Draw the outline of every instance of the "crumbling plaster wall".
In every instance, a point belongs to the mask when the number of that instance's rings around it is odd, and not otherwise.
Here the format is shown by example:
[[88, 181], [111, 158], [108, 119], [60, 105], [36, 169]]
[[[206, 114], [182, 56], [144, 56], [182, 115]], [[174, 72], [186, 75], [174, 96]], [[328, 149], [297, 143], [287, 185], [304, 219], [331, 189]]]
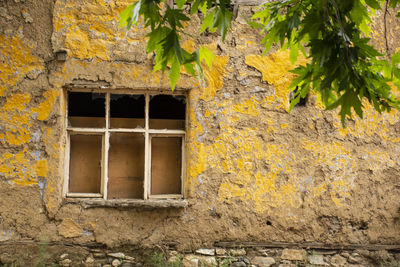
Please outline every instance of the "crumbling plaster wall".
[[[314, 95], [306, 106], [298, 107], [288, 114], [288, 85], [293, 77], [287, 52], [274, 52], [265, 57], [261, 56], [260, 38], [255, 31], [248, 28], [242, 16], [250, 16], [251, 7], [242, 7], [225, 44], [214, 34], [204, 34], [195, 39], [184, 39], [184, 46], [190, 50], [200, 44], [209, 46], [217, 56], [212, 67], [205, 70], [206, 87], [202, 88], [196, 79], [184, 76], [177, 87], [189, 90], [189, 118], [186, 190], [189, 207], [182, 209], [158, 209], [154, 210], [97, 208], [84, 210], [80, 205], [64, 203], [61, 196], [63, 179], [65, 134], [64, 124], [65, 106], [64, 86], [72, 83], [113, 88], [150, 89], [168, 89], [167, 75], [152, 72], [152, 57], [145, 54], [145, 31], [139, 26], [127, 33], [118, 30], [118, 14], [131, 0], [62, 0], [52, 1], [9, 0], [0, 2], [0, 153], [0, 240], [42, 239], [80, 243], [97, 242], [112, 246], [127, 244], [153, 245], [162, 242], [176, 242], [182, 250], [223, 240], [346, 243], [400, 243], [399, 209], [400, 177], [400, 128], [398, 111], [380, 115], [367, 106], [364, 120], [350, 120], [344, 130], [335, 112], [325, 112]], [[390, 43], [395, 51], [399, 43], [394, 34], [399, 24], [397, 19], [390, 24]], [[195, 36], [199, 26], [195, 19], [186, 29]], [[59, 51], [67, 51], [67, 61], [57, 61], [55, 55]]]

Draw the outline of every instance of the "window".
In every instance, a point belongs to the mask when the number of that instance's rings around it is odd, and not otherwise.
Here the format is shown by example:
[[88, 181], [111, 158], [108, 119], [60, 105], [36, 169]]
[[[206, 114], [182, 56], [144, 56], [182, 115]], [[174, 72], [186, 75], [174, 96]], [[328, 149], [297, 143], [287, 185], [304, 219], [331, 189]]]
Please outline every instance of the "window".
[[67, 133], [66, 165], [64, 188], [65, 196], [69, 198], [102, 198], [106, 200], [119, 199], [144, 199], [165, 198], [172, 199], [183, 198], [183, 189], [185, 170], [185, 133], [186, 99], [185, 94], [179, 93], [172, 94], [152, 93], [133, 94], [127, 91], [82, 91], [68, 90]]

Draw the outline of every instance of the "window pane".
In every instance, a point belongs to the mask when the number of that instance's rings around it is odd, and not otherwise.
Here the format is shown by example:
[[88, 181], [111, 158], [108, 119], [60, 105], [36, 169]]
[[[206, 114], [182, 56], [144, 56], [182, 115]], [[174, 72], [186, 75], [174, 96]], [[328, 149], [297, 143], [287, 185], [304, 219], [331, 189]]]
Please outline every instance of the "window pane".
[[153, 137], [151, 141], [152, 148], [151, 153], [152, 160], [151, 163], [151, 194], [155, 195], [158, 194], [181, 194], [181, 175], [182, 153], [182, 137]]
[[69, 92], [68, 95], [68, 120], [69, 126], [78, 127], [105, 127], [105, 94], [95, 93]]
[[143, 134], [121, 133], [113, 133], [110, 137], [109, 162], [108, 169], [108, 199], [119, 198], [143, 198], [144, 166], [144, 147], [145, 142]]
[[101, 179], [101, 164], [102, 136], [100, 135], [70, 135], [70, 162], [69, 171], [70, 175], [69, 186], [69, 192], [76, 193], [100, 193]]
[[154, 96], [151, 96], [150, 102], [149, 113], [149, 127], [152, 129], [185, 129], [185, 113], [186, 101], [185, 96], [179, 95], [180, 96], [164, 95], [158, 95]]
[[144, 95], [132, 95], [114, 94], [110, 94], [110, 126], [113, 128], [145, 128], [145, 99]]

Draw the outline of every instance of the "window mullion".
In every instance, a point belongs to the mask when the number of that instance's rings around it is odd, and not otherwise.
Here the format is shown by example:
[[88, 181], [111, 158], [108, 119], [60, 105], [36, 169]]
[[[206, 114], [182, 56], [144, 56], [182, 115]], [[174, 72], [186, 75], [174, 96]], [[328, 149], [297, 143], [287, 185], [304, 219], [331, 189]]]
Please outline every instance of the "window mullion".
[[149, 104], [150, 98], [149, 94], [145, 94], [145, 154], [144, 183], [144, 199], [148, 199], [149, 194], [150, 182], [150, 148], [149, 125]]
[[104, 137], [104, 143], [103, 160], [102, 164], [103, 174], [102, 185], [103, 198], [106, 199], [108, 198], [108, 166], [109, 146], [109, 135], [110, 137], [109, 129], [109, 125], [110, 121], [109, 117], [110, 113], [110, 93], [107, 93], [106, 96], [106, 125]]

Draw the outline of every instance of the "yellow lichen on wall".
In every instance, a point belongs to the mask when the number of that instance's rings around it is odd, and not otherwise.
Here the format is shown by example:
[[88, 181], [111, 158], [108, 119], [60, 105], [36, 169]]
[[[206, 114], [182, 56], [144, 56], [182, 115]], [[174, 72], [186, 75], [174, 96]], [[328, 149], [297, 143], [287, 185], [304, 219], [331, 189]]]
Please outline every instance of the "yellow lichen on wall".
[[[274, 85], [275, 95], [266, 97], [263, 101], [263, 105], [288, 110], [289, 106], [289, 94], [288, 87], [295, 76], [296, 75], [289, 72], [289, 71], [298, 65], [305, 64], [307, 60], [301, 55], [295, 65], [291, 65], [289, 57], [290, 53], [287, 49], [286, 51], [279, 51], [266, 56], [250, 55], [246, 56], [246, 64], [254, 67], [262, 73], [263, 79], [269, 83]], [[384, 140], [389, 141], [393, 141], [397, 140], [396, 137], [389, 136], [389, 132], [386, 123], [393, 124], [399, 119], [399, 113], [396, 111], [380, 114], [374, 110], [373, 106], [368, 103], [364, 103], [364, 116], [362, 120], [358, 116], [354, 116], [354, 126], [348, 123], [346, 128], [343, 128], [340, 121], [340, 117], [336, 114], [335, 118], [334, 125], [341, 136], [345, 137], [348, 134], [357, 137], [373, 136], [375, 133]], [[323, 110], [323, 106], [319, 100], [318, 101], [319, 94], [315, 106]]]
[[[189, 119], [191, 123], [191, 127], [188, 131], [189, 141], [190, 143], [188, 156], [191, 160], [187, 163], [189, 167], [188, 172], [188, 177], [186, 183], [186, 190], [193, 189], [194, 185], [193, 181], [203, 172], [207, 166], [206, 163], [206, 149], [203, 143], [201, 143], [197, 140], [204, 130], [202, 124], [198, 120], [196, 112], [196, 106], [192, 105], [189, 108]], [[226, 66], [230, 57], [227, 55], [225, 56], [216, 56], [211, 67], [204, 66], [204, 75], [206, 86], [201, 88], [197, 83], [192, 83], [193, 88], [190, 92], [189, 98], [191, 103], [194, 104], [201, 100], [205, 101], [209, 101], [213, 99], [218, 91], [221, 90], [224, 84], [224, 79], [227, 74]], [[214, 48], [210, 45], [211, 50], [215, 50], [215, 45]], [[186, 45], [190, 47], [190, 42]]]
[[[278, 109], [283, 108], [287, 110], [289, 101], [287, 87], [295, 76], [287, 71], [293, 68], [289, 60], [289, 52], [276, 52], [266, 57], [246, 56], [246, 63], [260, 70], [263, 74], [263, 79], [273, 84], [276, 94], [272, 99], [266, 98], [262, 99], [252, 96], [248, 99], [237, 103], [221, 103], [218, 115], [224, 120], [219, 124], [221, 128], [219, 135], [211, 145], [204, 145], [202, 154], [205, 159], [201, 162], [204, 169], [213, 169], [229, 175], [220, 185], [218, 196], [219, 201], [228, 202], [235, 200], [243, 201], [248, 205], [254, 206], [255, 210], [260, 213], [276, 208], [283, 210], [288, 210], [297, 208], [305, 202], [313, 203], [324, 194], [329, 196], [333, 204], [337, 206], [345, 205], [346, 201], [350, 196], [356, 174], [356, 166], [358, 160], [350, 150], [346, 149], [344, 144], [339, 142], [328, 142], [304, 138], [292, 143], [265, 143], [259, 136], [261, 128], [235, 128], [234, 123], [239, 121], [239, 117], [246, 116], [257, 118], [265, 105]], [[288, 129], [289, 125], [277, 122], [267, 117], [263, 117], [263, 121], [267, 124], [266, 133], [275, 133], [280, 129]], [[377, 150], [374, 161], [383, 168], [390, 165], [387, 157]], [[261, 162], [268, 166], [267, 171], [259, 169], [255, 166]], [[379, 127], [371, 128], [371, 133], [377, 131]], [[385, 134], [387, 131], [381, 127], [380, 131]], [[320, 172], [327, 172], [322, 177]], [[303, 172], [307, 168], [308, 172]]]
[[54, 104], [59, 95], [59, 91], [52, 89], [54, 90], [49, 90], [43, 93], [43, 97], [46, 99], [44, 101], [40, 103], [38, 107], [33, 107], [31, 110], [32, 113], [36, 113], [37, 115], [37, 119], [41, 121], [42, 121], [48, 118], [50, 114], [54, 107]]
[[368, 103], [364, 103], [364, 110], [363, 118], [359, 118], [356, 114], [353, 114], [353, 119], [354, 123], [347, 122], [346, 127], [347, 128], [343, 128], [341, 124], [339, 115], [337, 115], [334, 122], [334, 126], [338, 129], [339, 134], [343, 137], [348, 135], [360, 138], [367, 137], [372, 137], [375, 135], [379, 136], [379, 138], [385, 141], [394, 142], [398, 142], [396, 134], [389, 130], [389, 125], [395, 125], [400, 118], [398, 110], [393, 110], [390, 112], [380, 113], [375, 110], [372, 105]]
[[224, 56], [217, 56], [213, 62], [211, 67], [204, 66], [204, 76], [207, 84], [205, 88], [201, 88], [201, 94], [200, 99], [207, 101], [212, 100], [215, 96], [217, 91], [223, 87], [224, 83], [224, 79], [227, 73], [226, 66], [229, 59], [229, 55]]
[[306, 63], [306, 59], [300, 54], [295, 65], [292, 65], [290, 59], [290, 50], [285, 50], [272, 53], [266, 56], [254, 55], [247, 55], [245, 58], [245, 62], [246, 64], [255, 68], [262, 73], [263, 79], [269, 83], [274, 85], [275, 94], [269, 96], [264, 99], [265, 105], [271, 106], [274, 108], [282, 108], [288, 111], [289, 107], [289, 93], [288, 88], [290, 84], [295, 76], [295, 74], [289, 72], [290, 70], [295, 68], [296, 66], [301, 65]]
[[37, 179], [38, 176], [46, 175], [45, 166], [48, 163], [45, 163], [46, 160], [36, 162], [31, 160], [32, 157], [27, 148], [24, 148], [23, 150], [15, 154], [8, 153], [0, 154], [0, 174], [11, 183], [22, 185], [28, 185], [37, 184], [38, 180]]
[[[132, 3], [132, 1], [124, 0], [112, 1], [96, 0], [94, 1], [75, 2], [71, 1], [66, 3], [61, 1], [57, 1], [55, 8], [56, 13], [53, 17], [54, 28], [57, 34], [60, 38], [55, 41], [56, 45], [60, 42], [59, 46], [67, 49], [69, 56], [80, 59], [93, 59], [101, 61], [110, 60], [112, 55], [119, 46], [125, 43], [131, 43], [140, 41], [144, 41], [144, 33], [140, 33], [138, 37], [134, 34], [139, 32], [134, 25], [126, 37], [124, 30], [118, 30], [119, 19], [119, 13], [126, 7]], [[122, 54], [124, 52], [129, 53], [129, 51], [123, 51], [123, 48], [118, 48]]]
[[33, 55], [32, 51], [34, 48], [32, 45], [26, 44], [17, 36], [12, 37], [3, 35], [0, 35], [0, 60], [3, 64], [0, 64], [0, 96], [4, 96], [9, 88], [14, 86], [27, 75], [37, 76], [38, 74], [42, 73], [44, 69], [44, 65], [43, 60]]
[[44, 178], [48, 175], [49, 169], [48, 162], [40, 150], [29, 151], [26, 144], [38, 142], [42, 140], [42, 130], [46, 127], [37, 125], [35, 120], [46, 120], [50, 115], [54, 108], [54, 104], [58, 96], [58, 90], [49, 90], [43, 93], [44, 101], [37, 103], [32, 103], [32, 95], [25, 93], [19, 93], [11, 94], [7, 97], [4, 105], [0, 107], [0, 128], [2, 133], [0, 136], [0, 142], [14, 148], [15, 153], [6, 152], [0, 155], [0, 174], [14, 184], [27, 185], [37, 184], [39, 176]]
[[[222, 183], [219, 190], [219, 201], [229, 201], [237, 199], [255, 207], [256, 211], [261, 213], [274, 208], [286, 209], [291, 208], [297, 208], [305, 202], [314, 202], [322, 193], [327, 193], [331, 196], [332, 202], [339, 206], [344, 204], [345, 199], [349, 197], [349, 193], [355, 177], [354, 166], [357, 162], [352, 157], [350, 151], [346, 150], [342, 144], [336, 142], [327, 144], [304, 139], [298, 142], [303, 144], [301, 153], [290, 153], [299, 149], [288, 144], [268, 144], [257, 138], [258, 128], [239, 132], [233, 138], [229, 132], [235, 129], [230, 129], [218, 139], [216, 144], [208, 152], [209, 157], [218, 154], [215, 158], [225, 158], [222, 162], [210, 162], [210, 167], [219, 169], [223, 172], [234, 173], [236, 178], [227, 180]], [[239, 163], [242, 159], [250, 163], [260, 161], [268, 166], [268, 172], [262, 173], [251, 167]], [[321, 182], [321, 177], [313, 177], [314, 170], [325, 168], [329, 170], [330, 175], [325, 176]], [[302, 164], [307, 164], [308, 174], [301, 172]], [[225, 149], [221, 150], [218, 144], [224, 144]], [[300, 197], [304, 194], [308, 195], [304, 200]], [[235, 157], [227, 157], [231, 153]]]

